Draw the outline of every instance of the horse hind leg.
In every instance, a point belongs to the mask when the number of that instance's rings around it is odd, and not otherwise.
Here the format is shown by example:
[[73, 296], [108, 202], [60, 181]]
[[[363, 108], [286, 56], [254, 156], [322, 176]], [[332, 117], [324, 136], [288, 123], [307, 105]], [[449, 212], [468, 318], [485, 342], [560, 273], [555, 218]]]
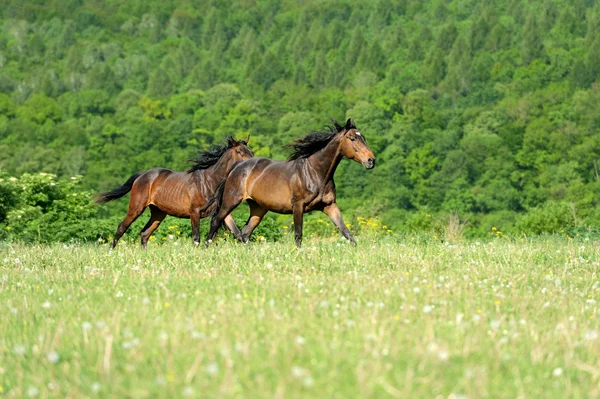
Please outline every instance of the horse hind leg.
[[237, 226], [234, 219], [231, 214], [230, 214], [225, 217], [224, 222], [224, 223], [227, 227], [232, 233], [240, 242], [244, 243], [247, 241], [244, 241], [243, 236], [241, 232]]
[[153, 232], [157, 229], [162, 221], [163, 221], [167, 214], [155, 206], [150, 205], [151, 215], [149, 220], [145, 226], [142, 230], [140, 234], [141, 239], [141, 243], [144, 249], [146, 249], [148, 241]]
[[145, 189], [140, 190], [139, 186], [134, 186], [131, 192], [131, 196], [127, 215], [119, 225], [116, 232], [111, 244], [111, 248], [115, 248], [116, 244], [123, 235], [134, 221], [142, 214], [147, 205], [147, 199], [148, 195]]
[[245, 225], [242, 230], [242, 234], [243, 242], [246, 243], [248, 242], [249, 238], [253, 231], [260, 223], [268, 211], [260, 206], [253, 200], [248, 200], [248, 204], [250, 208], [250, 215]]

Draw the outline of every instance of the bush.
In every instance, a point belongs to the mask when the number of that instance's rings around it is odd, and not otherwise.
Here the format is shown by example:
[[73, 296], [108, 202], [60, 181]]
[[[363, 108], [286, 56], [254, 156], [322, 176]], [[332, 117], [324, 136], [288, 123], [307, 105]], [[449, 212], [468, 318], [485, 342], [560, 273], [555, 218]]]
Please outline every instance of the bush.
[[73, 177], [68, 180], [57, 180], [55, 175], [44, 173], [37, 174], [25, 174], [19, 178], [2, 178], [0, 185], [0, 190], [3, 194], [0, 200], [0, 211], [6, 215], [2, 224], [5, 239], [11, 239], [29, 242], [74, 241], [86, 241], [99, 238], [86, 225], [96, 214], [97, 210], [92, 201], [92, 193], [81, 189], [79, 185], [80, 177]]
[[517, 229], [525, 233], [531, 233], [535, 234], [560, 232], [561, 230], [572, 229], [575, 227], [575, 221], [568, 205], [564, 203], [554, 202], [547, 202], [530, 210], [518, 219], [516, 225]]

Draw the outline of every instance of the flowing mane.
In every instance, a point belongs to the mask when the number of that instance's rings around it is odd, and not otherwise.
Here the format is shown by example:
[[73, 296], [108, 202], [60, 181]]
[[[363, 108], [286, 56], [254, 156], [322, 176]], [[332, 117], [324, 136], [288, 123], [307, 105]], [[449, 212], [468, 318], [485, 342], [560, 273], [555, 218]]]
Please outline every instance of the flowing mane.
[[345, 128], [341, 126], [334, 120], [332, 120], [334, 126], [327, 126], [328, 131], [320, 132], [311, 132], [303, 138], [297, 139], [292, 143], [288, 144], [283, 148], [292, 148], [293, 150], [292, 154], [288, 157], [288, 161], [309, 157], [311, 155], [324, 148], [334, 137], [338, 133], [344, 130]]
[[212, 147], [207, 151], [199, 151], [197, 157], [188, 159], [188, 161], [195, 164], [187, 171], [189, 173], [200, 170], [206, 169], [211, 166], [217, 163], [221, 156], [225, 153], [227, 149], [231, 147], [231, 140], [234, 138], [230, 136], [227, 139], [228, 145], [216, 145]]

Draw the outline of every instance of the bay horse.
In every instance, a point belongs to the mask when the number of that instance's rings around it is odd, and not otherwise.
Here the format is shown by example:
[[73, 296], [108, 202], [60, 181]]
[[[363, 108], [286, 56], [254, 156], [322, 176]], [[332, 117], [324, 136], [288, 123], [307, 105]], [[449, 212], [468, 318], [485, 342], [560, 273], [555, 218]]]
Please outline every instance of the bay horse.
[[334, 127], [329, 127], [329, 132], [313, 132], [287, 146], [294, 151], [286, 161], [276, 161], [265, 158], [252, 158], [239, 163], [234, 167], [218, 192], [216, 197], [217, 209], [212, 219], [208, 236], [208, 243], [212, 242], [218, 229], [230, 214], [245, 199], [250, 207], [250, 217], [241, 231], [236, 227], [232, 231], [237, 239], [245, 243], [253, 231], [268, 211], [284, 214], [293, 214], [296, 246], [301, 246], [304, 213], [318, 210], [327, 214], [345, 238], [355, 245], [355, 239], [345, 224], [340, 210], [336, 202], [336, 191], [333, 174], [343, 157], [356, 161], [369, 170], [375, 167], [375, 157], [367, 145], [364, 137], [359, 131], [352, 120], [348, 119], [344, 127], [333, 121]]
[[[227, 145], [213, 147], [208, 151], [199, 153], [198, 157], [188, 160], [195, 165], [185, 172], [175, 171], [164, 168], [155, 168], [132, 175], [122, 186], [108, 192], [102, 193], [97, 196], [97, 204], [103, 204], [121, 197], [131, 191], [131, 195], [127, 215], [119, 225], [111, 244], [111, 248], [115, 247], [118, 241], [136, 219], [142, 214], [146, 207], [150, 207], [151, 215], [149, 220], [141, 232], [141, 244], [145, 249], [149, 238], [167, 215], [183, 218], [191, 218], [193, 240], [198, 245], [200, 241], [199, 234], [199, 227], [200, 219], [213, 213], [212, 206], [216, 205], [213, 200], [216, 190], [237, 162], [245, 160], [254, 156], [253, 152], [247, 147], [248, 139], [237, 141], [232, 137], [227, 137]], [[229, 214], [225, 223], [231, 230], [237, 226]]]

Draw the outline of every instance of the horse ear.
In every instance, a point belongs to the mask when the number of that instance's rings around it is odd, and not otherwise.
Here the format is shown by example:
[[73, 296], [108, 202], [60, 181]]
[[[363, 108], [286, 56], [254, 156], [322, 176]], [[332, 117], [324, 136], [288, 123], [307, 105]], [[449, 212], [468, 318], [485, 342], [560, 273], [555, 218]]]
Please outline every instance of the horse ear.
[[250, 134], [249, 134], [246, 140], [246, 144], [248, 144], [250, 139]]
[[338, 131], [336, 132], [340, 132], [345, 129], [340, 125], [339, 124], [336, 120], [332, 119], [332, 124], [333, 122], [335, 129]]
[[349, 129], [355, 128], [354, 122], [349, 118], [346, 123], [345, 128], [345, 130], [351, 130]]
[[237, 142], [233, 136], [228, 136], [227, 139], [228, 147], [232, 147], [238, 144], [237, 143]]

